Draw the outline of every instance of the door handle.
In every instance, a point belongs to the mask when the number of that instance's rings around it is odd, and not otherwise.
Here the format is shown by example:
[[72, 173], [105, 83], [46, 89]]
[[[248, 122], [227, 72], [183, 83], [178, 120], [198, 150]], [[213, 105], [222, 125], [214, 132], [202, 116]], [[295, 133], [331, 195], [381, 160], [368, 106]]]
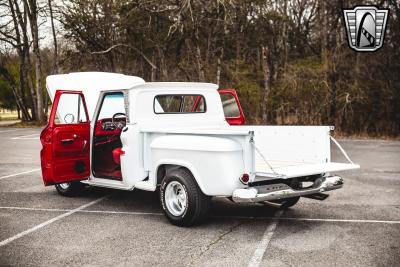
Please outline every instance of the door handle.
[[64, 144], [68, 144], [73, 143], [74, 139], [63, 139], [60, 141]]
[[82, 150], [85, 150], [87, 143], [88, 143], [86, 139], [85, 141], [84, 139], [83, 144]]

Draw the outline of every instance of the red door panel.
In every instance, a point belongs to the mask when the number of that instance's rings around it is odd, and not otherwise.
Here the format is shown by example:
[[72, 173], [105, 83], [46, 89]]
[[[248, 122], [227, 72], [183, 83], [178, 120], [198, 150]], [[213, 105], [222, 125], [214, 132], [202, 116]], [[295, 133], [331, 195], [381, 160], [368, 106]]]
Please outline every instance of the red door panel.
[[220, 93], [223, 106], [226, 120], [230, 125], [244, 125], [245, 123], [245, 118], [244, 113], [242, 108], [237, 94], [235, 90], [233, 89], [222, 89], [217, 91]]
[[53, 175], [52, 173], [53, 169], [51, 168], [52, 164], [52, 132], [52, 128], [47, 125], [41, 133], [40, 138], [42, 145], [42, 149], [40, 153], [41, 157], [41, 161], [42, 177], [45, 185], [49, 185], [53, 184]]
[[[41, 134], [42, 149], [41, 153], [42, 173], [45, 185], [49, 185], [57, 183], [76, 181], [88, 178], [90, 174], [90, 121], [89, 123], [84, 97], [82, 93], [77, 91], [58, 91], [57, 90], [48, 124]], [[56, 115], [62, 115], [67, 114], [71, 118], [76, 118], [77, 122], [73, 121], [69, 123], [62, 121], [55, 122]], [[64, 98], [67, 103], [60, 103], [64, 110], [58, 110], [59, 102], [63, 100], [62, 95], [70, 95]], [[78, 102], [74, 103], [75, 95]]]
[[85, 179], [90, 173], [89, 147], [90, 143], [90, 136], [89, 131], [90, 127], [89, 123], [85, 123], [72, 126], [67, 125], [65, 126], [56, 127], [53, 132], [53, 163], [54, 167], [53, 176], [53, 181], [56, 183], [68, 181]]

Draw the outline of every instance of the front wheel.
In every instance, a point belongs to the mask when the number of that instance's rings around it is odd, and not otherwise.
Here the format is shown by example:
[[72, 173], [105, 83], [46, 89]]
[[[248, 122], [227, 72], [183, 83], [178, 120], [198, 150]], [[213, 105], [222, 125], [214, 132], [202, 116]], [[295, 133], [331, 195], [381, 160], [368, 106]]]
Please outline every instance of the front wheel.
[[203, 194], [190, 172], [185, 169], [178, 169], [171, 172], [165, 176], [161, 184], [160, 191], [160, 200], [165, 215], [172, 224], [179, 226], [190, 226], [198, 223], [205, 219], [209, 209], [210, 197]]
[[67, 182], [65, 183], [61, 183], [55, 184], [55, 187], [57, 191], [60, 195], [67, 196], [69, 197], [77, 195], [79, 193], [80, 193], [84, 186], [85, 185], [79, 182]]

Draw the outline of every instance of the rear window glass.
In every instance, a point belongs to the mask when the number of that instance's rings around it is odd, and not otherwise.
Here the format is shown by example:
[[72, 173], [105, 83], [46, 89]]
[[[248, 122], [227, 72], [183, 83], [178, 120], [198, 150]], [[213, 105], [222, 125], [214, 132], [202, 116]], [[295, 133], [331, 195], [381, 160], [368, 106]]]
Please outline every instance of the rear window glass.
[[204, 97], [201, 95], [157, 95], [154, 100], [154, 112], [158, 114], [169, 113], [202, 113], [206, 112], [206, 105]]

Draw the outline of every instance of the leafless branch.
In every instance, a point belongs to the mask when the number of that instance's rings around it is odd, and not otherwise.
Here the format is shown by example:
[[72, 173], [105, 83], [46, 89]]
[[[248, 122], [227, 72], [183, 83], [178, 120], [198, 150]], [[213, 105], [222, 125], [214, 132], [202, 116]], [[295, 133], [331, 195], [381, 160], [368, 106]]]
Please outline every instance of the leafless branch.
[[105, 54], [110, 52], [114, 49], [116, 48], [123, 47], [129, 48], [140, 54], [145, 60], [153, 69], [157, 69], [157, 66], [141, 51], [135, 47], [131, 46], [132, 45], [122, 44], [115, 44], [113, 45], [107, 49], [103, 51], [99, 51], [91, 52], [91, 54]]

